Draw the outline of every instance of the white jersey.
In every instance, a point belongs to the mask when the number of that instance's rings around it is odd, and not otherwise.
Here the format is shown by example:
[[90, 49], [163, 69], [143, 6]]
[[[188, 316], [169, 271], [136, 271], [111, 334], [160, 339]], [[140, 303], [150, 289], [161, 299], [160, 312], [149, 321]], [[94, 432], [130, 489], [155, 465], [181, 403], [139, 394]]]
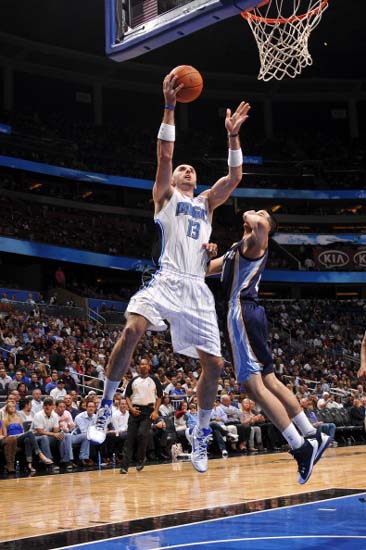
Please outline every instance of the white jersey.
[[162, 271], [173, 271], [178, 273], [204, 277], [208, 260], [208, 255], [202, 245], [209, 242], [212, 228], [207, 198], [201, 195], [190, 199], [175, 188], [169, 201], [165, 206], [154, 218], [161, 230], [162, 248], [159, 260], [159, 264]]
[[217, 357], [221, 356], [220, 341], [214, 298], [204, 279], [209, 255], [201, 245], [209, 242], [211, 231], [211, 220], [209, 216], [208, 200], [202, 195], [191, 199], [175, 189], [168, 203], [154, 218], [161, 230], [162, 248], [159, 260], [160, 269], [155, 273], [148, 286], [143, 288], [131, 298], [127, 308], [127, 316], [131, 313], [143, 316], [149, 323], [149, 329], [159, 331], [168, 329], [165, 320], [169, 321], [171, 338], [174, 352], [196, 358], [199, 357], [198, 349]]

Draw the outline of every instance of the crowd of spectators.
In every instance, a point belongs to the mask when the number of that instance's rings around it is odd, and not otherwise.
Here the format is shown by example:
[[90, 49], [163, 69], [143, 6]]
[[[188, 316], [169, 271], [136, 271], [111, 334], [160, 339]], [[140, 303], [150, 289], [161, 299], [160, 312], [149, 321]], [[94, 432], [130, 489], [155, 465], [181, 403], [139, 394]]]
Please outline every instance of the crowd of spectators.
[[[5, 192], [13, 192], [13, 197], [17, 199], [16, 193], [26, 193], [30, 201], [39, 202], [46, 198], [53, 200], [70, 200], [75, 202], [75, 209], [86, 209], [88, 204], [123, 207], [132, 209], [136, 214], [139, 210], [141, 217], [152, 217], [153, 207], [150, 190], [136, 189], [133, 194], [122, 187], [109, 186], [79, 180], [75, 185], [75, 180], [58, 177], [51, 178], [45, 175], [26, 172], [21, 173], [0, 167], [0, 188]], [[344, 202], [316, 202], [308, 200], [301, 202], [301, 216], [352, 216], [354, 224], [362, 223], [357, 219], [366, 214], [366, 206], [362, 204], [356, 205], [352, 204], [347, 206]], [[278, 211], [279, 214], [299, 214], [299, 203], [281, 201], [280, 207]], [[244, 210], [247, 206], [247, 199], [238, 198], [238, 210]], [[246, 168], [246, 172], [243, 181], [243, 187], [251, 187]], [[321, 231], [321, 226], [312, 222], [313, 231]], [[216, 176], [203, 183], [210, 184], [218, 177]], [[292, 230], [292, 226], [287, 222], [290, 231], [296, 230], [296, 224]], [[270, 188], [271, 182], [267, 182]], [[308, 188], [305, 184], [303, 188]]]
[[[125, 216], [114, 214], [105, 215], [102, 213], [24, 201], [19, 199], [15, 200], [4, 197], [0, 201], [2, 216], [0, 224], [0, 235], [21, 239], [28, 240], [112, 255], [151, 259], [154, 247], [158, 241], [158, 232], [152, 218], [141, 218], [137, 216]], [[366, 249], [350, 243], [338, 243], [320, 247], [293, 245], [275, 246], [275, 241], [270, 248], [268, 267], [272, 269], [288, 269], [325, 270], [330, 268], [338, 270], [362, 270], [366, 268], [363, 262], [327, 265], [316, 261], [317, 253], [330, 249], [345, 250], [353, 255]], [[219, 253], [224, 253], [241, 235], [242, 229], [239, 224], [239, 216], [225, 221], [216, 220], [211, 240], [219, 244]]]
[[[98, 463], [98, 450], [87, 443], [85, 433], [93, 417], [103, 385], [106, 365], [114, 343], [120, 334], [120, 329], [99, 325], [91, 321], [59, 316], [49, 317], [41, 309], [36, 313], [2, 312], [0, 324], [0, 398], [4, 402], [0, 412], [4, 436], [15, 436], [5, 431], [9, 425], [21, 424], [16, 415], [23, 419], [23, 427], [16, 437], [30, 428], [36, 437], [30, 450], [54, 464], [46, 467], [73, 469], [76, 463], [83, 468]], [[277, 375], [295, 394], [309, 413], [315, 410], [324, 420], [324, 409], [342, 408], [348, 411], [352, 422], [360, 428], [360, 439], [363, 435], [366, 399], [365, 389], [356, 376], [366, 308], [365, 301], [302, 300], [298, 301], [269, 301], [265, 303], [270, 324], [270, 343]], [[201, 371], [199, 361], [173, 354], [169, 333], [148, 333], [140, 341], [128, 372], [121, 383], [115, 404], [116, 418], [99, 459], [105, 463], [115, 462], [120, 457], [126, 428], [126, 410], [123, 393], [129, 381], [137, 372], [139, 360], [146, 355], [151, 362], [153, 375], [158, 377], [166, 394], [160, 412], [162, 417], [152, 431], [150, 458], [167, 459], [176, 440], [181, 443], [183, 452], [190, 450], [185, 431], [195, 420], [196, 388]], [[223, 457], [235, 452], [283, 448], [281, 436], [247, 397], [237, 382], [223, 343], [223, 352], [226, 359], [219, 383], [218, 400], [213, 409], [212, 418], [214, 438], [213, 445]], [[29, 462], [29, 447], [23, 447], [22, 454], [27, 453], [27, 465], [31, 474], [38, 461]], [[16, 456], [5, 452], [5, 444], [2, 439], [5, 457]], [[221, 307], [218, 301], [219, 318]]]
[[[128, 127], [112, 124], [98, 127], [88, 123], [66, 118], [60, 114], [47, 115], [46, 121], [36, 114], [3, 113], [2, 120], [14, 126], [13, 134], [3, 139], [0, 145], [1, 154], [78, 169], [152, 179], [155, 171], [155, 153], [156, 127]], [[290, 132], [281, 134], [270, 140], [263, 139], [263, 133], [252, 132], [251, 139], [246, 142], [246, 154], [264, 157], [265, 165], [250, 170], [249, 185], [256, 187], [339, 188], [363, 188], [365, 175], [365, 156], [366, 146], [363, 139], [349, 140], [334, 133], [306, 132], [298, 133], [295, 128]], [[217, 177], [225, 167], [225, 146], [223, 135], [207, 135], [207, 131], [190, 130], [180, 133], [176, 146], [176, 161], [186, 162], [188, 157], [195, 165], [202, 179]]]

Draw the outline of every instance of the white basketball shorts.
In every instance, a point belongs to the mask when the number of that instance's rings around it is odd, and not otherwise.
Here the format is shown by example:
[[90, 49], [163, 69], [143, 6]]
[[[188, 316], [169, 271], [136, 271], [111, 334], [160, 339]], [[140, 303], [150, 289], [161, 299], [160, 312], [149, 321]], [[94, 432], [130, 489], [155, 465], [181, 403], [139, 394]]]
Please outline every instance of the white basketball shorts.
[[177, 353], [198, 359], [197, 349], [201, 350], [217, 357], [221, 357], [220, 338], [215, 307], [214, 297], [203, 279], [199, 277], [167, 271], [156, 273], [149, 285], [138, 292], [131, 298], [125, 314], [136, 313], [146, 318], [150, 323], [149, 330], [162, 331], [167, 329], [164, 319], [168, 321], [170, 327], [173, 350]]

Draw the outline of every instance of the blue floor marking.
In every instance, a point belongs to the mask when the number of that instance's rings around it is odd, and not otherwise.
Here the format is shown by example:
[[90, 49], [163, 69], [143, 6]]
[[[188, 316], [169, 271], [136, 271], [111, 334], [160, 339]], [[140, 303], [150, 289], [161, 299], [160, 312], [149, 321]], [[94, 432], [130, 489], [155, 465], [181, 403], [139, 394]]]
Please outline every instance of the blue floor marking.
[[152, 531], [67, 547], [76, 550], [166, 550], [170, 549], [199, 550], [316, 550], [324, 549], [341, 550], [366, 550], [366, 492], [360, 494], [298, 505], [256, 512]]

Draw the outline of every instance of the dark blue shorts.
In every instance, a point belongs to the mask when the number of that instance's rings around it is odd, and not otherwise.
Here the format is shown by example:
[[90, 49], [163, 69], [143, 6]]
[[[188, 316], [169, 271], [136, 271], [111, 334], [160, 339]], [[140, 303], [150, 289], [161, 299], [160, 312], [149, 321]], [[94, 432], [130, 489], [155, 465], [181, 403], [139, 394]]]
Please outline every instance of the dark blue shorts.
[[268, 323], [264, 308], [253, 301], [238, 302], [230, 307], [227, 316], [227, 344], [230, 351], [238, 382], [246, 382], [252, 374], [261, 372], [264, 376], [274, 371], [273, 364], [272, 355], [268, 345]]

